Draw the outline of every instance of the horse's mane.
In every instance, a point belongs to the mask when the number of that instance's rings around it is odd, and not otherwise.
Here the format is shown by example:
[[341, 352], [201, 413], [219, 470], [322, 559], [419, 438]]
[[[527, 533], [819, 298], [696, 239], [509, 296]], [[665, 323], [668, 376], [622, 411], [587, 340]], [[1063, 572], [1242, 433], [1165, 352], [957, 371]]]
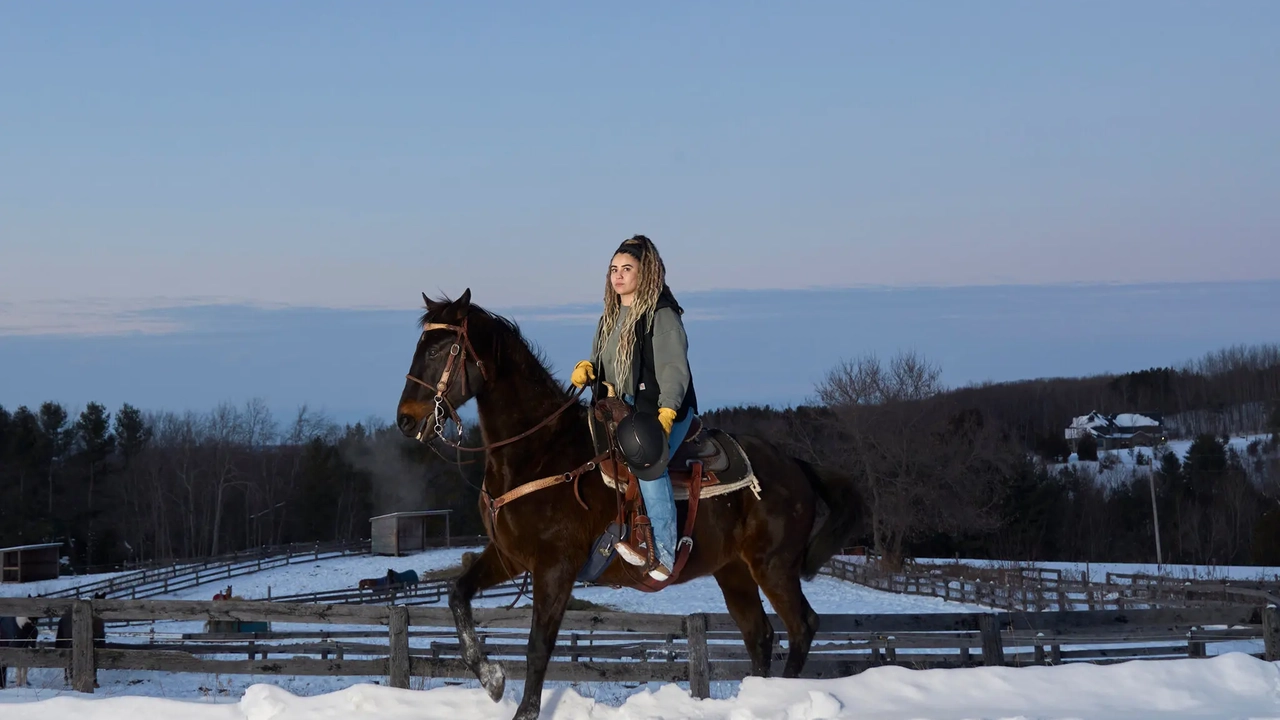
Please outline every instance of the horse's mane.
[[[479, 350], [481, 343], [493, 351], [494, 360], [500, 372], [502, 360], [515, 359], [521, 366], [521, 370], [530, 374], [529, 380], [542, 383], [562, 396], [567, 395], [568, 389], [564, 384], [557, 380], [549, 369], [545, 351], [533, 341], [525, 337], [520, 327], [514, 320], [490, 311], [471, 302], [468, 311], [469, 326], [473, 343]], [[445, 308], [434, 310], [427, 308], [418, 318], [419, 328], [427, 323], [440, 321], [438, 313]], [[443, 298], [435, 302], [451, 303], [451, 299]], [[475, 323], [475, 319], [481, 319], [480, 323]]]

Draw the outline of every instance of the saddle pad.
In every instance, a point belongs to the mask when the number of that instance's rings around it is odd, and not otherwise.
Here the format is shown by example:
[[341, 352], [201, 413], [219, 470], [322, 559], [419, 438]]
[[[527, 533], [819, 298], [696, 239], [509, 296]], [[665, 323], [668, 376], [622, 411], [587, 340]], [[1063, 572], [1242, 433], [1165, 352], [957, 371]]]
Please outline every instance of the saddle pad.
[[[728, 473], [738, 478], [725, 477], [726, 473], [707, 473], [713, 477], [712, 482], [701, 484], [699, 494], [700, 498], [714, 497], [749, 488], [758, 500], [760, 496], [760, 484], [753, 472], [749, 458], [739, 444], [727, 433], [716, 433], [718, 439], [722, 442], [721, 446], [726, 453], [734, 453], [741, 462], [743, 473]], [[603, 481], [611, 488], [625, 488], [634, 476], [623, 468], [615, 468], [611, 462], [601, 462], [600, 470]], [[672, 482], [673, 499], [677, 501], [687, 501], [689, 496], [687, 483]], [[739, 464], [731, 461], [731, 467]]]

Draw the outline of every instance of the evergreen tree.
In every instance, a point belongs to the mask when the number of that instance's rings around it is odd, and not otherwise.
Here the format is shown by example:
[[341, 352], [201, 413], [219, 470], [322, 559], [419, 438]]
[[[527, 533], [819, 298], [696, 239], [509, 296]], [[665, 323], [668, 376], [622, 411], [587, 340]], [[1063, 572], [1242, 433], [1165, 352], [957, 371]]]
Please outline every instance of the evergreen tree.
[[89, 565], [97, 562], [97, 514], [95, 506], [95, 493], [109, 457], [114, 451], [117, 439], [110, 431], [110, 414], [103, 405], [91, 401], [79, 416], [74, 426], [74, 433], [78, 463], [87, 474], [87, 489], [85, 510], [78, 525], [84, 528], [85, 538], [85, 560]]
[[1077, 443], [1077, 456], [1079, 461], [1098, 461], [1098, 445], [1096, 440], [1091, 434], [1085, 434]]
[[116, 414], [113, 428], [115, 437], [121, 456], [122, 462], [126, 466], [144, 450], [152, 436], [152, 429], [146, 423], [140, 410], [125, 402]]
[[53, 402], [44, 402], [39, 409], [39, 426], [42, 437], [38, 440], [35, 451], [36, 458], [47, 471], [48, 503], [48, 515], [51, 520], [55, 520], [55, 479], [57, 466], [64, 461], [74, 441], [74, 429], [68, 426], [68, 413], [60, 404]]

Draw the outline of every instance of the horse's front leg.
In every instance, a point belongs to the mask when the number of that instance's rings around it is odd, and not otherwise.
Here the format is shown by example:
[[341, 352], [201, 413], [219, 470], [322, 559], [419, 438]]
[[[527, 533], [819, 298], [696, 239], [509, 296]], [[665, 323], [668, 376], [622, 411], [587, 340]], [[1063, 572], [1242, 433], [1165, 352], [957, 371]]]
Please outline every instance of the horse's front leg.
[[488, 661], [481, 652], [479, 639], [476, 635], [471, 604], [476, 593], [512, 578], [518, 568], [512, 560], [501, 556], [494, 543], [490, 543], [476, 559], [452, 585], [449, 594], [449, 605], [454, 618], [462, 650], [462, 658], [467, 667], [475, 674], [495, 703], [501, 699], [505, 685], [505, 674], [498, 663]]
[[533, 609], [528, 646], [524, 696], [512, 720], [538, 720], [541, 704], [541, 695], [549, 661], [555, 646], [560, 626], [571, 596], [579, 563], [575, 564], [567, 559], [559, 564], [548, 568], [538, 568], [533, 577]]

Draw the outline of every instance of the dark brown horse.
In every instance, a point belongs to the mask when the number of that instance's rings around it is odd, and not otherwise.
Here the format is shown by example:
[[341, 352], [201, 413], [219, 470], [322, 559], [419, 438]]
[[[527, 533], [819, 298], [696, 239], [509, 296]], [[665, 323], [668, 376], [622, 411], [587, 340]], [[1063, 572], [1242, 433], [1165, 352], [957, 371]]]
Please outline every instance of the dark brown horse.
[[[594, 457], [587, 408], [553, 377], [513, 323], [471, 304], [469, 289], [456, 301], [433, 301], [424, 294], [423, 331], [415, 350], [397, 413], [397, 425], [406, 436], [432, 439], [457, 407], [475, 398], [483, 442], [488, 449], [480, 509], [491, 542], [451, 588], [449, 600], [466, 662], [495, 701], [501, 699], [506, 679], [500, 665], [484, 658], [474, 627], [471, 602], [476, 593], [526, 571], [531, 574], [533, 603], [524, 694], [515, 718], [529, 720], [538, 717], [547, 666], [574, 583], [595, 542], [617, 514], [616, 492], [604, 484], [598, 469], [583, 473], [576, 483], [558, 483], [513, 499], [494, 514], [489, 501], [522, 486], [580, 468]], [[802, 592], [801, 578], [809, 578], [848, 541], [862, 507], [851, 480], [786, 455], [770, 443], [750, 436], [734, 436], [749, 457], [762, 491], [759, 498], [746, 491], [702, 499], [696, 519], [693, 549], [677, 582], [712, 574], [722, 590], [728, 610], [742, 633], [755, 675], [768, 676], [774, 634], [759, 597], [762, 590], [787, 628], [789, 647], [784, 676], [799, 676], [820, 620]], [[597, 583], [636, 587], [642, 578], [638, 570], [616, 558]], [[678, 503], [678, 527], [683, 527], [686, 507]]]

